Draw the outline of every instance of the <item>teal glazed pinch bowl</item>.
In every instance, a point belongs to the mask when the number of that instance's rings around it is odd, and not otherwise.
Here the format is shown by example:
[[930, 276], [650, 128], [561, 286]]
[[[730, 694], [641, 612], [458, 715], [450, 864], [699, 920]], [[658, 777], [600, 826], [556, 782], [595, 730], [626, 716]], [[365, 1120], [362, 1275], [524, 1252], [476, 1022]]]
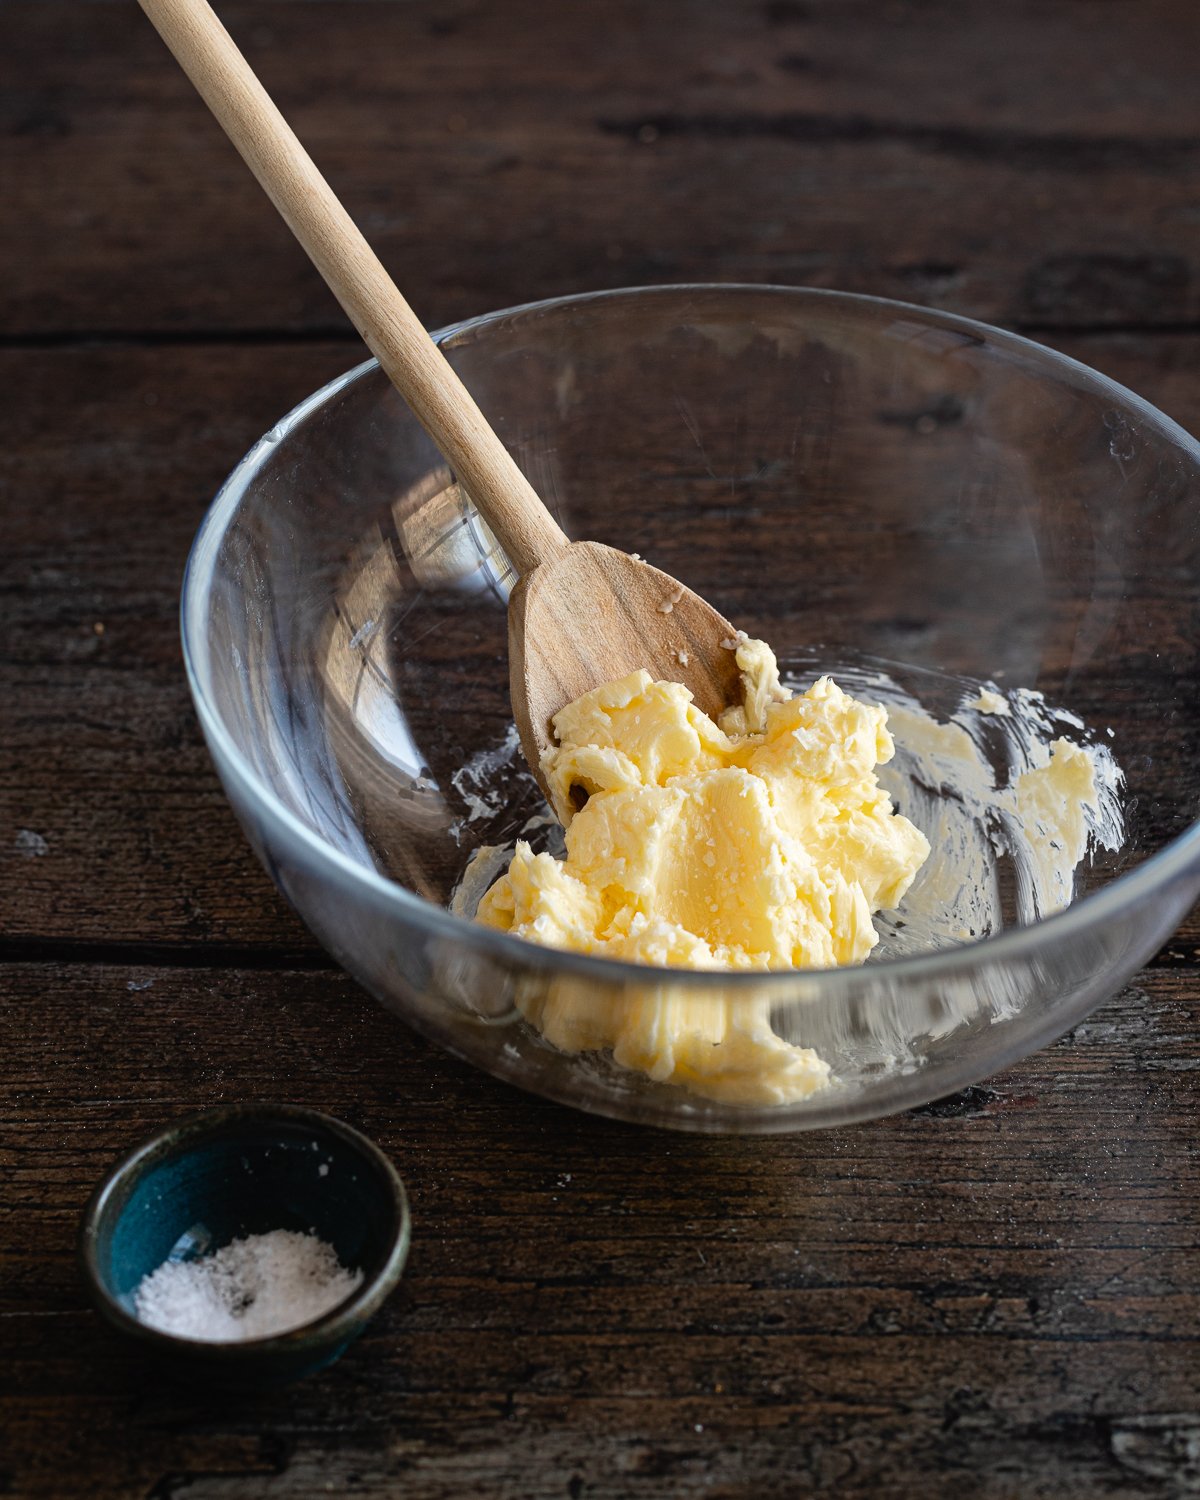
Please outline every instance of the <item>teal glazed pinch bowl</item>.
[[[409, 1251], [410, 1217], [404, 1184], [386, 1155], [356, 1130], [320, 1112], [292, 1105], [251, 1104], [220, 1107], [170, 1123], [117, 1162], [97, 1187], [82, 1217], [79, 1251], [82, 1274], [95, 1307], [115, 1329], [137, 1343], [171, 1375], [237, 1390], [287, 1382], [332, 1364], [364, 1328], [399, 1282]], [[171, 1334], [141, 1322], [134, 1313], [134, 1292], [144, 1277], [168, 1260], [191, 1260], [243, 1237], [281, 1229], [314, 1234], [333, 1247], [343, 1267], [362, 1270], [362, 1282], [346, 1299], [315, 1320], [272, 1336], [237, 1342], [210, 1342]]]
[[[718, 973], [657, 969], [538, 946], [471, 922], [470, 881], [518, 836], [551, 851], [556, 834], [512, 736], [505, 613], [514, 574], [433, 446], [373, 360], [331, 382], [278, 422], [233, 471], [198, 530], [181, 599], [184, 652], [199, 720], [229, 799], [271, 877], [333, 957], [407, 1024], [503, 1080], [577, 1108], [641, 1123], [694, 1131], [773, 1132], [836, 1126], [919, 1106], [983, 1079], [1069, 1031], [1132, 976], [1172, 932], [1200, 893], [1200, 443], [1129, 390], [1044, 346], [971, 320], [886, 300], [781, 286], [655, 286], [560, 298], [470, 319], [434, 337], [567, 534], [637, 552], [697, 592], [739, 628], [770, 643], [793, 684], [881, 669], [941, 722], [986, 681], [1036, 693], [1076, 716], [1122, 769], [1123, 839], [1079, 865], [1065, 910], [1031, 919], [1011, 863], [994, 856], [995, 914], [983, 928], [959, 919], [933, 944], [914, 946], [896, 922], [864, 965], [820, 971]], [[559, 1003], [587, 1017], [641, 1006], [647, 995], [815, 1050], [832, 1070], [829, 1088], [780, 1104], [711, 1097], [619, 1064], [611, 1052], [554, 1050], [535, 1018]], [[952, 808], [955, 787], [936, 780], [925, 789]]]

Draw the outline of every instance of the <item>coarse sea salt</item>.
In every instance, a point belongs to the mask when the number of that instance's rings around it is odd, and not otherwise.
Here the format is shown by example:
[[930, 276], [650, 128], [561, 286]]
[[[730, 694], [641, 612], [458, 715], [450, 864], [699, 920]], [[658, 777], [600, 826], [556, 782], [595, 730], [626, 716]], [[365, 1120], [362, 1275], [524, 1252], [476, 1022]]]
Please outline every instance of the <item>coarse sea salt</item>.
[[162, 1331], [181, 1337], [213, 1342], [235, 1342], [268, 1337], [308, 1323], [335, 1307], [362, 1283], [363, 1271], [343, 1268], [333, 1247], [312, 1234], [280, 1229], [236, 1240], [214, 1253], [191, 1261], [166, 1261], [142, 1279], [134, 1294], [134, 1310], [139, 1320]]

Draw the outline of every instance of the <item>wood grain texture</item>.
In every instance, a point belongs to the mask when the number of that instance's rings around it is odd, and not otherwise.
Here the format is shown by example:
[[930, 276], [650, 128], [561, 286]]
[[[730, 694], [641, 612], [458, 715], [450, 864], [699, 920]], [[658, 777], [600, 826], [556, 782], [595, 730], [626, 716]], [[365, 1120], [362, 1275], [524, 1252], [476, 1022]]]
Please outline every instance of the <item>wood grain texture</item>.
[[359, 229], [330, 188], [206, 0], [141, 0], [142, 7], [386, 373], [474, 498], [515, 566], [524, 573], [561, 550], [567, 540], [379, 261]]
[[[616, 1499], [707, 1493], [743, 1497], [831, 1490], [850, 1497], [955, 1496], [966, 1482], [983, 1497], [1186, 1496], [1199, 1409], [1200, 1162], [1194, 1144], [1194, 1080], [1200, 1057], [1194, 957], [1151, 975], [1100, 1010], [1070, 1038], [995, 1080], [917, 1113], [849, 1130], [770, 1141], [673, 1138], [591, 1120], [519, 1094], [429, 1049], [337, 975], [46, 964], [9, 967], [0, 977], [5, 1076], [0, 1112], [4, 1207], [0, 1237], [0, 1405], [6, 1433], [0, 1466], [9, 1494], [36, 1496], [310, 1496], [339, 1493]], [[162, 1386], [85, 1306], [72, 1259], [76, 1220], [95, 1176], [151, 1125], [190, 1108], [229, 1098], [289, 1098], [329, 1109], [365, 1130], [391, 1153], [413, 1193], [414, 1245], [405, 1282], [362, 1341], [331, 1371], [276, 1395], [231, 1400]], [[170, 1068], [145, 1066], [169, 1036]]]
[[[242, 453], [278, 416], [356, 357], [340, 344], [297, 347], [280, 344], [240, 348], [114, 348], [0, 353], [0, 377], [23, 398], [0, 405], [0, 490], [5, 508], [6, 545], [0, 551], [0, 865], [5, 881], [0, 934], [10, 942], [141, 943], [193, 951], [205, 945], [315, 953], [314, 946], [250, 855], [211, 769], [188, 698], [179, 644], [176, 602], [189, 543], [210, 496]], [[1108, 335], [1056, 343], [1142, 393], [1194, 431], [1200, 431], [1200, 337]], [[464, 643], [456, 669], [473, 676], [504, 674], [503, 659]], [[731, 597], [738, 611], [754, 611], [752, 592]], [[654, 553], [670, 556], [665, 535]], [[66, 439], [64, 412], [77, 439]]]
[[[1013, 325], [1178, 327], [1200, 317], [1195, 175], [1200, 161], [1200, 102], [1189, 68], [1200, 41], [1200, 12], [1187, 0], [1112, 5], [1100, 0], [902, 3], [830, 0], [716, 6], [708, 0], [599, 0], [549, 7], [540, 0], [263, 4], [234, 0], [219, 11], [349, 210], [428, 325], [554, 293], [649, 282], [708, 279], [804, 283], [909, 298]], [[0, 99], [0, 178], [5, 182], [9, 263], [0, 293], [0, 333], [31, 338], [83, 329], [204, 335], [281, 328], [300, 334], [345, 327], [329, 295], [134, 7], [55, 0], [10, 0], [0, 11], [0, 54], [11, 60], [13, 82]]]
[[0, 555], [0, 807], [0, 853], [6, 885], [0, 929], [6, 939], [169, 943], [278, 944], [310, 950], [311, 942], [254, 864], [215, 778], [197, 729], [183, 672], [178, 626], [178, 597], [188, 547], [208, 501], [235, 460], [286, 408], [348, 364], [344, 346], [277, 350], [269, 378], [259, 350], [104, 351], [1, 355], [9, 385], [19, 382], [23, 397], [0, 410], [6, 541]]
[[[802, 1495], [1184, 1500], [1200, 1486], [1200, 1185], [1195, 1131], [1200, 925], [1196, 912], [1142, 977], [1062, 1042], [999, 1077], [913, 1114], [846, 1131], [775, 1141], [684, 1140], [608, 1125], [516, 1093], [429, 1049], [332, 970], [251, 858], [204, 753], [183, 680], [175, 609], [186, 550], [207, 499], [249, 444], [297, 400], [359, 358], [354, 334], [135, 9], [122, 0], [10, 0], [0, 7], [0, 166], [6, 213], [0, 263], [0, 958], [0, 1004], [0, 1492], [38, 1500], [409, 1495], [423, 1500]], [[219, 11], [422, 317], [431, 324], [561, 291], [682, 278], [802, 282], [900, 296], [1040, 332], [1200, 431], [1197, 7], [1189, 1], [990, 0], [579, 0], [236, 2]], [[415, 1247], [403, 1287], [345, 1360], [312, 1382], [246, 1402], [162, 1386], [86, 1309], [72, 1259], [78, 1212], [107, 1161], [166, 1118], [217, 1099], [292, 1098], [349, 1118], [392, 1152], [414, 1195]], [[1157, 612], [1166, 653], [1190, 603], [1165, 584]], [[459, 665], [478, 679], [498, 665], [480, 652]]]

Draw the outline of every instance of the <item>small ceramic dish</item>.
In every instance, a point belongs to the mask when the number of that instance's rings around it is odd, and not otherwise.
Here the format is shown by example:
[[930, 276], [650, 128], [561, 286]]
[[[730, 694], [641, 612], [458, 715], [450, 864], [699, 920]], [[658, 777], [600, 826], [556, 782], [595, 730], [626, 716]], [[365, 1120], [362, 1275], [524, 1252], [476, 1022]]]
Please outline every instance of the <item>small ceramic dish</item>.
[[[400, 1280], [410, 1245], [410, 1216], [403, 1182], [385, 1154], [357, 1131], [317, 1111], [290, 1105], [253, 1104], [220, 1107], [170, 1123], [117, 1162], [94, 1191], [82, 1218], [79, 1252], [82, 1273], [97, 1310], [113, 1325], [178, 1375], [243, 1388], [293, 1379], [330, 1365], [362, 1331]], [[143, 1278], [167, 1260], [189, 1261], [240, 1238], [281, 1229], [313, 1233], [333, 1247], [343, 1267], [361, 1269], [362, 1280], [351, 1295], [316, 1319], [272, 1336], [236, 1342], [212, 1342], [166, 1333], [137, 1319], [133, 1297]]]

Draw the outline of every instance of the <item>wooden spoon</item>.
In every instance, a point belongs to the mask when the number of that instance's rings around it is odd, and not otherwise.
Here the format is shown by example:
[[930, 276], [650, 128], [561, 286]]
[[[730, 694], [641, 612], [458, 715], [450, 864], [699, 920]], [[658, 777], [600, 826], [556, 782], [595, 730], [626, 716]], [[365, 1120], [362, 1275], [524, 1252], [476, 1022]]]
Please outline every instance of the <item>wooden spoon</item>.
[[540, 781], [540, 754], [554, 743], [551, 718], [579, 695], [639, 668], [689, 687], [699, 708], [714, 716], [736, 699], [738, 681], [733, 628], [717, 611], [670, 576], [617, 549], [588, 541], [571, 543], [547, 510], [310, 159], [206, 0], [140, 0], [143, 9], [267, 193], [389, 377], [446, 459], [518, 572], [508, 609], [511, 699], [523, 750]]

